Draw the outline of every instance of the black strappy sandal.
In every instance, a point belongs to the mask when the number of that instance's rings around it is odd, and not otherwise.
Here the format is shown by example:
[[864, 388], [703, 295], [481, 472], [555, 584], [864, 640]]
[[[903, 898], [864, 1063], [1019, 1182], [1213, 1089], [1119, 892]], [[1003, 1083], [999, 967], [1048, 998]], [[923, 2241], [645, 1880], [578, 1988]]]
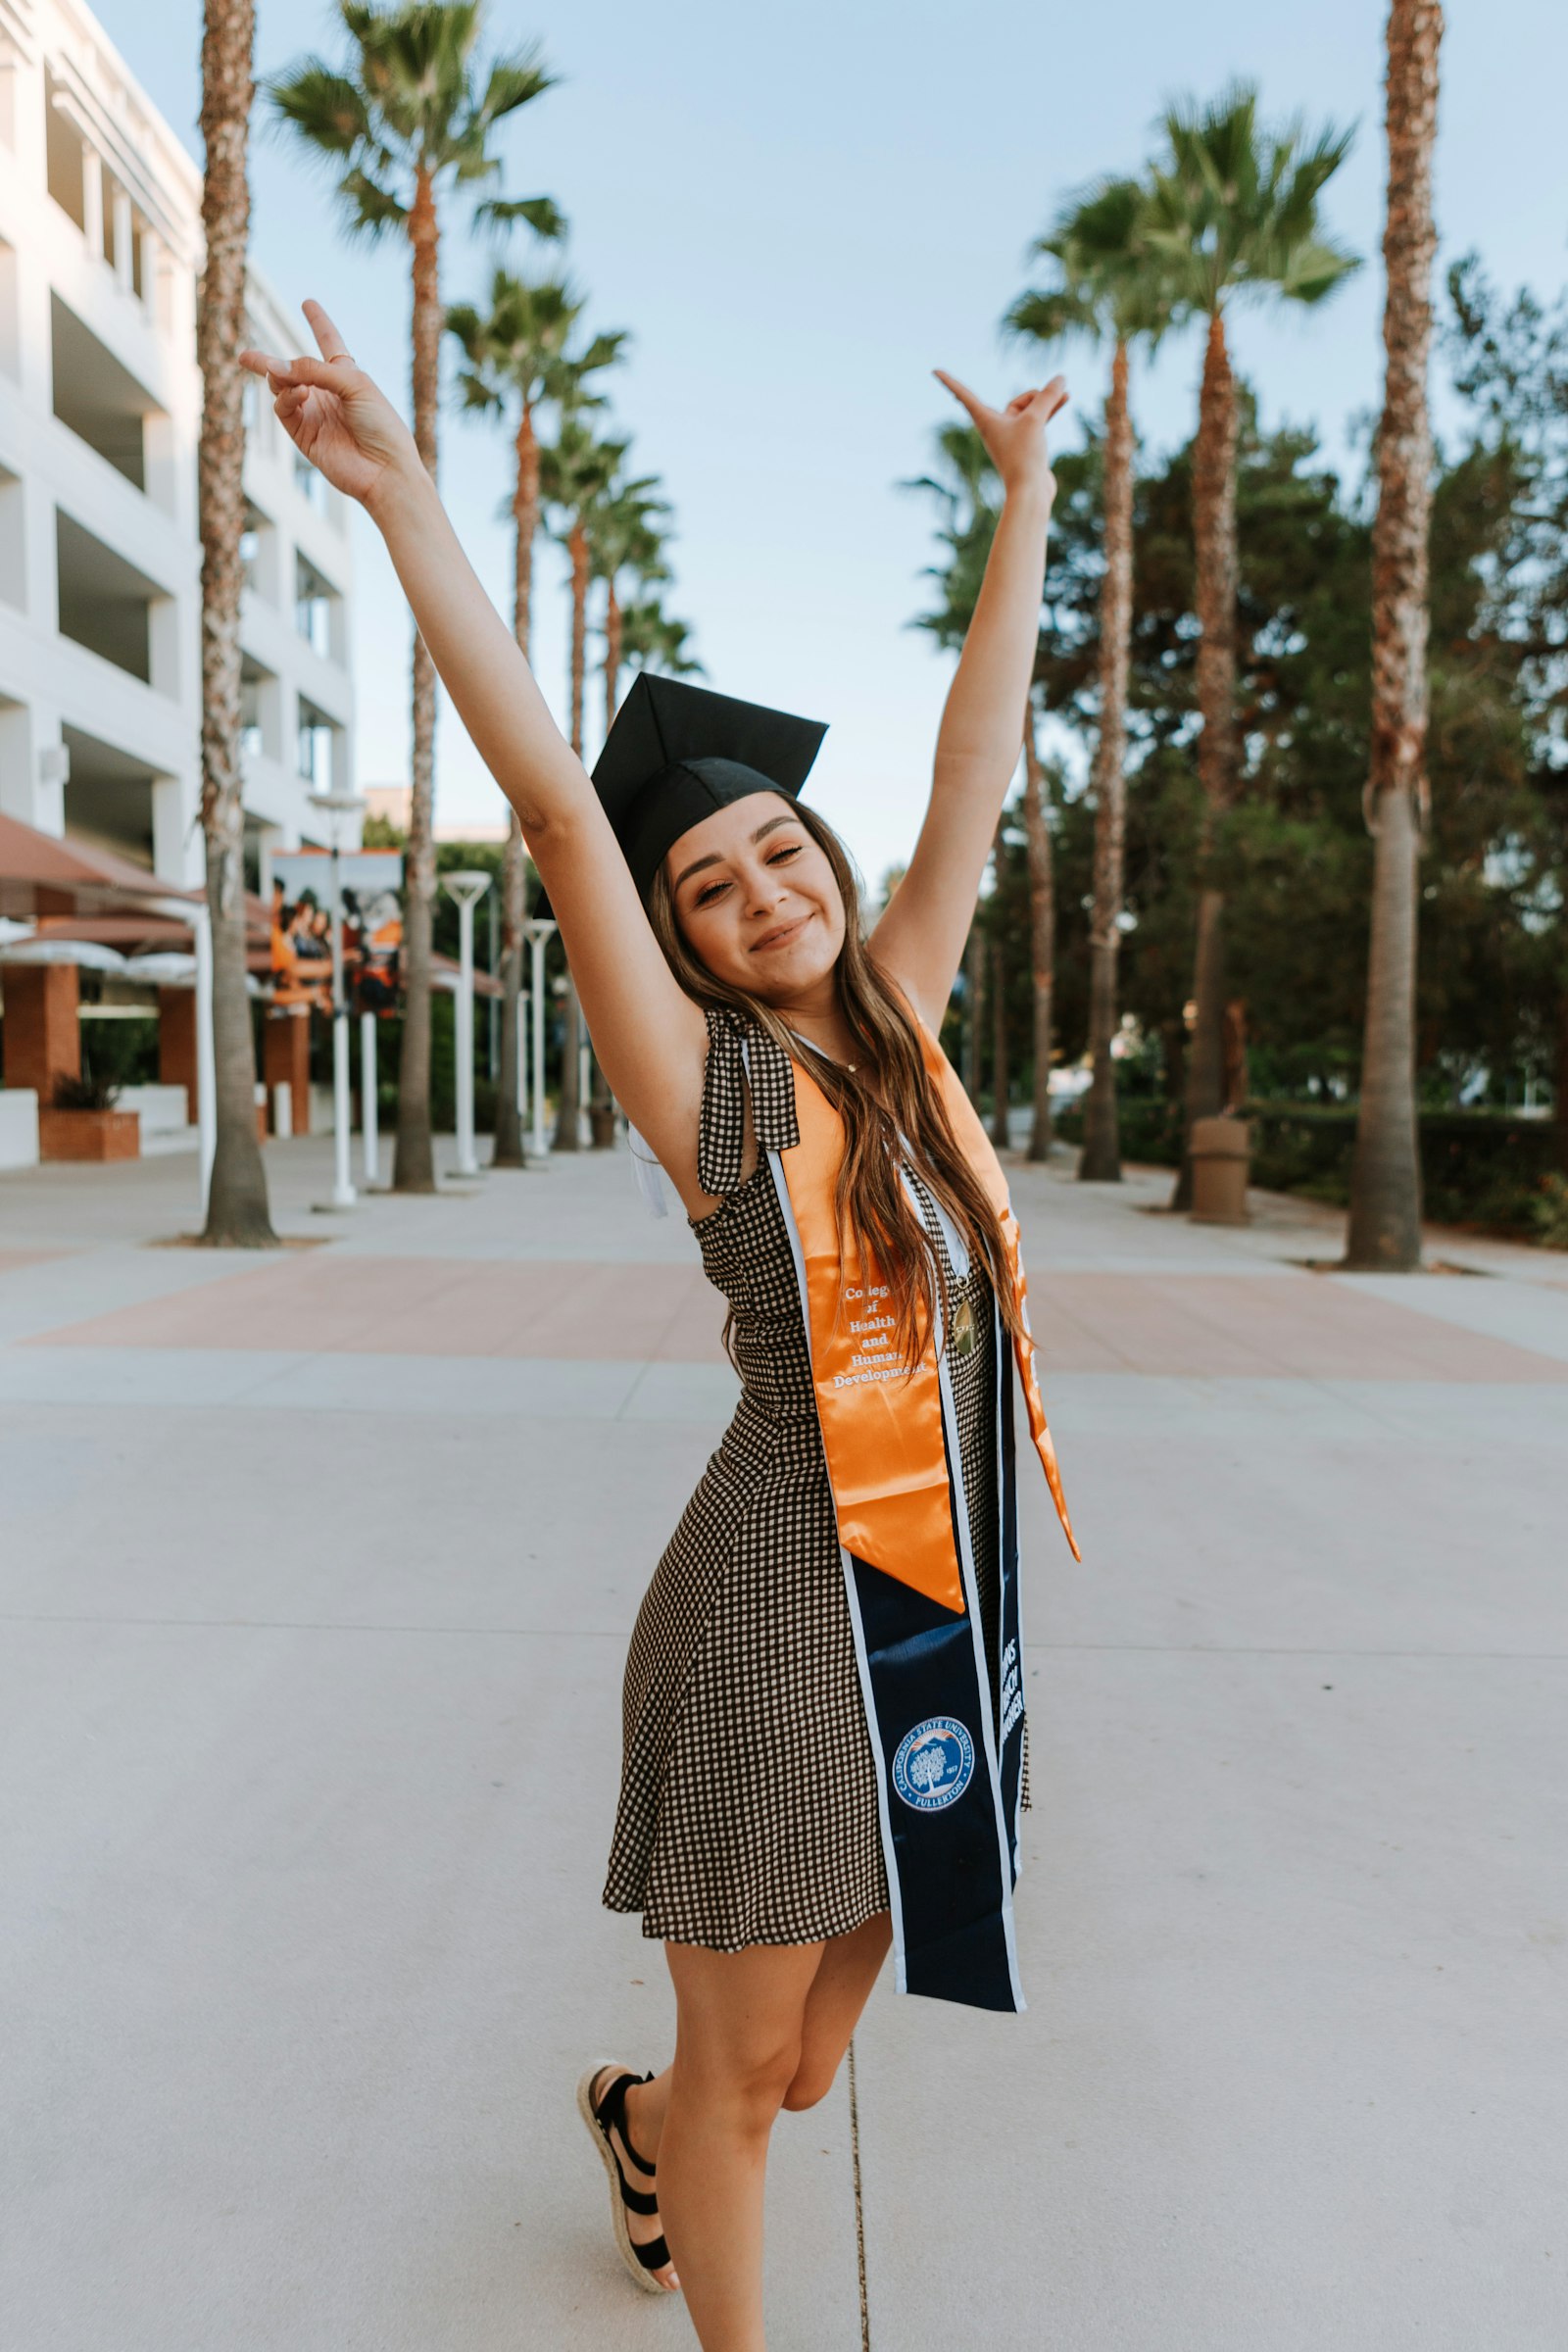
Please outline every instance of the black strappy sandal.
[[[631, 2141], [624, 2112], [627, 2088], [654, 2080], [653, 2075], [640, 2076], [603, 2061], [583, 2074], [577, 2087], [577, 2106], [611, 2180], [612, 2225], [618, 2249], [635, 2282], [645, 2291], [662, 2295], [677, 2291], [651, 2275], [672, 2263], [663, 2233], [641, 2245], [630, 2237], [626, 2217], [629, 2212], [645, 2218], [658, 2214], [657, 2196], [629, 2183], [610, 2132], [616, 2132], [631, 2165], [652, 2183], [656, 2169], [639, 2156]], [[612, 2078], [596, 2105], [592, 2094], [595, 2082], [610, 2067]]]

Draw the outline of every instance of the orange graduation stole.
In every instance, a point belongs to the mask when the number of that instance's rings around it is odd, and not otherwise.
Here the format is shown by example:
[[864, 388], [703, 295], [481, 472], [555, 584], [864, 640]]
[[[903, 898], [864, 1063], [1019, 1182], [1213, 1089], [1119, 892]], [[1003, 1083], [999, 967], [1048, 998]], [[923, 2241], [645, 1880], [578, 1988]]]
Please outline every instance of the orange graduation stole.
[[[925, 1327], [912, 1373], [895, 1350], [888, 1292], [874, 1267], [861, 1267], [842, 1247], [833, 1200], [844, 1146], [843, 1121], [807, 1067], [797, 1060], [794, 1070], [799, 1144], [780, 1153], [802, 1257], [814, 1390], [843, 1550], [957, 1613], [964, 1609], [963, 1583], [956, 1543], [935, 1334]], [[1038, 1384], [1018, 1229], [1003, 1169], [967, 1096], [937, 1041], [920, 1025], [925, 1067], [940, 1090], [955, 1134], [998, 1210], [1006, 1252], [1007, 1272], [1023, 1328], [1014, 1345], [1032, 1438], [1073, 1556], [1079, 1558]]]

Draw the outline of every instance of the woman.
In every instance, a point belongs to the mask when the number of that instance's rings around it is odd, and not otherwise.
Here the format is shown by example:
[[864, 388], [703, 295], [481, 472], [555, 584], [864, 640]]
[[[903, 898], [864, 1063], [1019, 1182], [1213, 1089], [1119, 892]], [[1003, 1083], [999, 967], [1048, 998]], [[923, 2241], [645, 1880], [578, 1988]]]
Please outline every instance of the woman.
[[648, 1590], [627, 1660], [623, 1781], [606, 1898], [664, 1940], [678, 2015], [674, 2063], [656, 2077], [605, 2065], [583, 2077], [578, 2101], [611, 2176], [617, 2238], [635, 2278], [659, 2291], [680, 2286], [706, 2352], [762, 2347], [761, 2215], [766, 2145], [779, 2107], [807, 2108], [826, 2094], [891, 1939], [901, 1987], [1009, 2010], [1021, 2006], [1010, 1911], [1024, 1776], [1009, 1380], [1003, 1340], [1014, 1343], [1034, 1440], [1067, 1525], [1032, 1366], [1014, 1225], [997, 1160], [935, 1042], [1020, 743], [1054, 489], [1044, 428], [1067, 397], [1060, 377], [997, 412], [943, 375], [982, 436], [1006, 493], [980, 597], [941, 725], [931, 800], [909, 870], [868, 943], [861, 939], [853, 871], [834, 834], [796, 799], [822, 728], [667, 681], [638, 680], [591, 780], [557, 729], [522, 657], [466, 562], [406, 428], [316, 305], [305, 305], [320, 359], [245, 354], [298, 448], [380, 527], [426, 644], [467, 730], [517, 815], [559, 921], [596, 1051], [614, 1093], [675, 1186], [730, 1315], [743, 1401]]

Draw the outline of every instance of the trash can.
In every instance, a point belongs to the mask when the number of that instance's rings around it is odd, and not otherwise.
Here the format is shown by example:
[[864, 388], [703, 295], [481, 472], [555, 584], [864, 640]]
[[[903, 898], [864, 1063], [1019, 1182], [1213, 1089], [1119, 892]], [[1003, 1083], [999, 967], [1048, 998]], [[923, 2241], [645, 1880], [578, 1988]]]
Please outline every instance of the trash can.
[[1247, 1223], [1246, 1194], [1250, 1155], [1250, 1126], [1246, 1120], [1229, 1115], [1196, 1120], [1192, 1133], [1191, 1153], [1193, 1165], [1193, 1221], [1234, 1225]]

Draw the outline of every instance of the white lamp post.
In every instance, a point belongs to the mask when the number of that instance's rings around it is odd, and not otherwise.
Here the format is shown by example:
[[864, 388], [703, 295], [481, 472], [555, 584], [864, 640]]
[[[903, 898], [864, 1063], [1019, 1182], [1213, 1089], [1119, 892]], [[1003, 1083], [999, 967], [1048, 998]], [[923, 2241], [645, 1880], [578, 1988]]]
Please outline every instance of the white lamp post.
[[377, 1014], [368, 1010], [361, 1015], [362, 1144], [364, 1180], [368, 1190], [378, 1184]]
[[[519, 994], [516, 1025], [516, 1100], [518, 1107], [519, 1126], [527, 1123], [529, 1102], [528, 1052], [530, 993], [523, 989]], [[526, 1160], [527, 1144], [523, 1153]]]
[[456, 1004], [457, 1108], [458, 1147], [457, 1173], [461, 1176], [476, 1176], [479, 1172], [474, 1147], [473, 1056], [473, 907], [489, 888], [491, 877], [486, 872], [466, 870], [442, 874], [442, 883], [458, 904], [460, 915], [460, 982]]
[[546, 997], [544, 971], [545, 944], [558, 927], [554, 921], [535, 918], [525, 921], [523, 928], [530, 950], [530, 973], [532, 1075], [531, 1129], [527, 1149], [542, 1158], [548, 1152], [545, 1124], [544, 1065]]
[[346, 793], [313, 793], [308, 796], [312, 806], [327, 815], [329, 827], [332, 978], [334, 1118], [334, 1177], [331, 1205], [335, 1208], [351, 1207], [357, 1199], [351, 1173], [351, 1121], [349, 1014], [345, 992], [340, 871], [340, 820], [363, 812], [365, 804], [358, 796]]

